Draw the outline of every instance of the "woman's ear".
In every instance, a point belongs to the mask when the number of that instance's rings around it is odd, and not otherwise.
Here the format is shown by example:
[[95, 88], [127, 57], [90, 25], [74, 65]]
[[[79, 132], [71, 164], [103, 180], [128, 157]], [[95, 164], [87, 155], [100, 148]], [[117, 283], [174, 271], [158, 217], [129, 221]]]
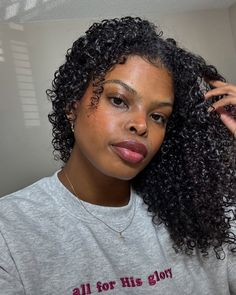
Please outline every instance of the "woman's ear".
[[75, 123], [77, 116], [78, 106], [77, 101], [67, 106], [67, 109], [66, 107], [65, 112], [67, 119], [70, 124], [71, 128], [71, 130], [74, 134], [74, 129]]
[[73, 122], [76, 120], [77, 114], [77, 110], [78, 106], [77, 101], [73, 102], [72, 104], [68, 105], [67, 106], [65, 110], [66, 118], [67, 116], [68, 121]]

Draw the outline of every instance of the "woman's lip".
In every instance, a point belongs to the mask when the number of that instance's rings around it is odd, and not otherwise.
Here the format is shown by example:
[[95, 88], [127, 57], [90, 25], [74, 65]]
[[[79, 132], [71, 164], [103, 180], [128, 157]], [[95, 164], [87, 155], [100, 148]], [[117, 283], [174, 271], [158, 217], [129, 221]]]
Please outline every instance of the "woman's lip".
[[146, 147], [145, 145], [135, 141], [125, 141], [114, 144], [112, 144], [113, 150], [117, 153], [119, 157], [128, 162], [136, 164], [137, 163], [141, 162], [146, 156], [148, 152]]
[[136, 141], [132, 141], [126, 140], [128, 141], [124, 141], [113, 144], [113, 146], [118, 147], [124, 148], [129, 150], [140, 154], [144, 157], [146, 156], [148, 152], [146, 146], [143, 144]]

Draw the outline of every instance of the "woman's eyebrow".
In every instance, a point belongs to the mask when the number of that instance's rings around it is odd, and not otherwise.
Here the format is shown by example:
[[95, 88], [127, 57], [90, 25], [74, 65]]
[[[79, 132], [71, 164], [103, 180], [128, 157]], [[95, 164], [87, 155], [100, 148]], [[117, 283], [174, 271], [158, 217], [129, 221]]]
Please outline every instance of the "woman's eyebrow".
[[[135, 95], [140, 98], [136, 90], [131, 87], [121, 80], [117, 79], [113, 79], [111, 80], [107, 80], [103, 82], [103, 85], [106, 84], [112, 83], [121, 85], [123, 87], [129, 92], [134, 95]], [[158, 107], [173, 107], [173, 103], [168, 101], [156, 101], [152, 103], [152, 106], [153, 108]]]
[[163, 108], [161, 107], [165, 108], [166, 107], [173, 108], [173, 104], [170, 100], [170, 102], [166, 101], [156, 101], [152, 103], [151, 106], [153, 108]]
[[124, 82], [120, 80], [116, 79], [112, 80], [107, 80], [103, 82], [103, 86], [104, 84], [113, 83], [118, 84], [125, 88], [127, 91], [134, 95], [138, 95], [137, 91], [135, 90]]

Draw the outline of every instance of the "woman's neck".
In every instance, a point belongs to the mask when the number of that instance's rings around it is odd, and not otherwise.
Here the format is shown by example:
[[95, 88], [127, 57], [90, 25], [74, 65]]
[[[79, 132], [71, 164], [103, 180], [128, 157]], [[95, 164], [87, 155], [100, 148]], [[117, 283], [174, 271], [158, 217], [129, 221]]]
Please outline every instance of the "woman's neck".
[[59, 179], [67, 189], [77, 197], [84, 201], [94, 204], [104, 206], [118, 207], [128, 204], [130, 197], [130, 185], [129, 181], [117, 179], [106, 176], [101, 173], [91, 173], [91, 171], [84, 170], [77, 166], [75, 162], [69, 160], [63, 169], [58, 174]]

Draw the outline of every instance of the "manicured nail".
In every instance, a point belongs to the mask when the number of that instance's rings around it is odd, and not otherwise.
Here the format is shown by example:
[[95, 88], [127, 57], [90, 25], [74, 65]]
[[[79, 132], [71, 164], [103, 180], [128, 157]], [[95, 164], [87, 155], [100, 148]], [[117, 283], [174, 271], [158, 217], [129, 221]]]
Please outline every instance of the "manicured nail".
[[209, 113], [215, 111], [215, 108], [212, 106], [211, 105], [208, 109], [208, 111]]

